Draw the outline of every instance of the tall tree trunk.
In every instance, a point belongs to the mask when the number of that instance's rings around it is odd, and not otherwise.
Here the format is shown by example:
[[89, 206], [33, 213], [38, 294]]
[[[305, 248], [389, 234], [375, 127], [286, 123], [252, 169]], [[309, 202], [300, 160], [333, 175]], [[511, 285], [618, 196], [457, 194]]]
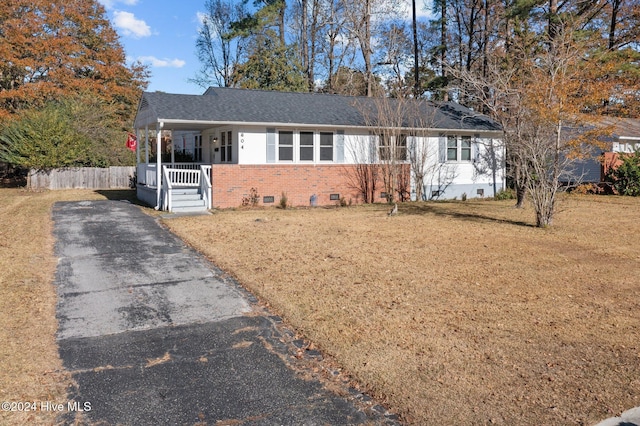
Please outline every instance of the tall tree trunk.
[[549, 0], [549, 6], [548, 29], [548, 36], [550, 41], [554, 40], [558, 32], [558, 1], [556, 0]]
[[301, 0], [301, 10], [300, 47], [300, 51], [302, 59], [302, 67], [307, 79], [307, 83], [308, 87], [311, 87], [311, 81], [309, 81], [309, 47], [308, 38], [309, 34], [308, 21], [308, 0]]
[[365, 0], [366, 12], [364, 18], [365, 33], [362, 45], [362, 51], [365, 68], [365, 75], [367, 88], [366, 93], [368, 97], [371, 97], [373, 88], [372, 80], [373, 78], [371, 60], [372, 51], [371, 44], [371, 0]]
[[[502, 35], [502, 39], [505, 45], [505, 56], [508, 57], [510, 53], [512, 40], [511, 33], [511, 20], [508, 15], [509, 14], [504, 13], [503, 19], [505, 20], [504, 27], [504, 34]], [[509, 0], [504, 0], [503, 5], [505, 11], [509, 6]]]
[[[447, 80], [446, 67], [446, 61], [448, 41], [447, 32], [447, 0], [440, 0], [441, 12], [441, 24], [440, 29], [441, 43], [440, 50], [441, 72], [441, 76], [444, 84]], [[445, 87], [443, 90], [443, 99], [445, 102], [448, 101], [448, 91]]]
[[286, 1], [284, 0], [279, 0], [281, 1], [281, 5], [279, 13], [279, 30], [280, 34], [279, 35], [281, 46], [285, 46], [286, 41], [285, 38], [285, 34], [286, 30], [285, 25]]
[[517, 208], [523, 208], [526, 197], [526, 185], [525, 185], [521, 183], [516, 183], [515, 187], [516, 191], [516, 203], [514, 207]]
[[467, 31], [467, 52], [465, 60], [465, 69], [470, 72], [472, 64], [475, 58], [473, 54], [473, 47], [475, 39], [474, 35], [476, 34], [477, 5], [477, 1], [474, 1], [472, 5], [468, 11], [469, 15], [469, 19]]
[[310, 87], [309, 88], [310, 91], [313, 92], [315, 87], [315, 69], [317, 46], [318, 20], [319, 4], [319, 0], [313, 0], [312, 5], [312, 20], [309, 33], [310, 43], [309, 49], [310, 49], [309, 55], [308, 78]]
[[328, 51], [328, 83], [327, 85], [330, 93], [333, 93], [333, 84], [335, 53], [335, 49], [337, 34], [336, 26], [335, 22], [336, 16], [336, 12], [332, 1], [330, 12], [328, 35], [329, 42]]
[[608, 46], [609, 50], [613, 50], [615, 46], [615, 34], [617, 22], [617, 15], [619, 11], [621, 0], [613, 0], [612, 5], [611, 20], [609, 29], [608, 42]]
[[412, 24], [413, 42], [414, 64], [414, 75], [415, 79], [414, 84], [414, 97], [417, 98], [420, 94], [419, 66], [418, 49], [417, 25], [416, 14], [416, 0], [412, 0]]
[[514, 185], [516, 193], [516, 201], [515, 208], [523, 208], [525, 202], [527, 191], [526, 171], [524, 169], [528, 165], [520, 163], [523, 161], [521, 158], [516, 158], [514, 162], [514, 167], [512, 176], [514, 180]]
[[[488, 78], [488, 59], [489, 29], [489, 0], [484, 0], [484, 12], [483, 45], [482, 56], [483, 54], [482, 73], [483, 81], [487, 82]], [[491, 95], [488, 85], [484, 83], [483, 90], [483, 95], [484, 101], [482, 104], [482, 110], [483, 114], [489, 114], [490, 112], [488, 105], [488, 100]]]

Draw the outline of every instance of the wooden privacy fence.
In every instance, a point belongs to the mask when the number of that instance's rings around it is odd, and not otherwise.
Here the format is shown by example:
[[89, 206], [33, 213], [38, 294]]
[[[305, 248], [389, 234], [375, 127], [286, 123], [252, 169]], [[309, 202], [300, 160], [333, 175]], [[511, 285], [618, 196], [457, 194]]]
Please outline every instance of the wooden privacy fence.
[[75, 188], [80, 189], [116, 189], [131, 188], [131, 183], [136, 181], [134, 179], [136, 168], [132, 166], [128, 167], [114, 167], [105, 168], [92, 168], [88, 167], [80, 168], [56, 169], [48, 171], [30, 171], [29, 187], [32, 189], [71, 189]]

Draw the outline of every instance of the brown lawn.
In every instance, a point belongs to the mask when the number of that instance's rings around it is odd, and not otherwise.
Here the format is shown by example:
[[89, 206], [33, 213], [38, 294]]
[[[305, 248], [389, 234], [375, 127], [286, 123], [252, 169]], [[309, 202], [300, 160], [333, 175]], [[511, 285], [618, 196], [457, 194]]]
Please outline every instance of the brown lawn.
[[[52, 284], [56, 265], [53, 249], [54, 240], [52, 235], [51, 206], [56, 201], [68, 200], [105, 199], [93, 191], [28, 192], [21, 189], [0, 189], [0, 402], [35, 402], [38, 407], [40, 401], [67, 404], [66, 388], [71, 382], [70, 375], [63, 370], [55, 339], [57, 324], [55, 314], [56, 294]], [[49, 425], [55, 423], [57, 413], [37, 411], [8, 412], [0, 409], [0, 424], [14, 425], [35, 424]], [[132, 191], [125, 191], [122, 196], [129, 196]]]
[[411, 424], [592, 424], [640, 404], [640, 199], [572, 196], [564, 198], [553, 229], [533, 228], [533, 211], [512, 209], [512, 202], [475, 201], [400, 205], [399, 216], [387, 217], [386, 205], [306, 210], [243, 210], [215, 212], [212, 216], [178, 218], [164, 221], [171, 229], [235, 277], [344, 368], [357, 381]]
[[[212, 216], [176, 218], [164, 223], [229, 272], [329, 356], [365, 388], [413, 424], [591, 424], [640, 404], [640, 199], [609, 197], [566, 197], [553, 229], [533, 229], [533, 211], [511, 209], [511, 202], [428, 203], [401, 205], [399, 216], [388, 218], [386, 206], [304, 210], [244, 210], [216, 212]], [[16, 189], [1, 189], [0, 198], [0, 401], [49, 401], [65, 403], [70, 376], [63, 370], [55, 342], [55, 292], [52, 285], [56, 261], [53, 252], [51, 205], [58, 200], [104, 199], [93, 191], [26, 192]], [[0, 424], [52, 424], [55, 413], [0, 413]]]

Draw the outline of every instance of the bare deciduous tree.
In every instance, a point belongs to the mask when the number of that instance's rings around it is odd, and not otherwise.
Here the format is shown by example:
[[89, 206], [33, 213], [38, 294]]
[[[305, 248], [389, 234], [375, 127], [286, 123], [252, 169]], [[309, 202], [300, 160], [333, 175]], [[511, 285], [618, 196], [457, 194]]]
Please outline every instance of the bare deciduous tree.
[[[574, 161], [584, 148], [584, 139], [564, 131], [567, 126], [577, 127], [583, 122], [585, 105], [593, 105], [599, 99], [608, 97], [604, 85], [587, 86], [582, 84], [592, 70], [585, 66], [585, 61], [595, 59], [586, 39], [577, 36], [571, 26], [558, 23], [553, 30], [553, 39], [547, 38], [545, 49], [527, 44], [527, 40], [516, 40], [511, 46], [510, 56], [496, 55], [489, 63], [490, 71], [486, 78], [476, 73], [452, 68], [448, 71], [466, 85], [475, 89], [467, 92], [473, 95], [503, 127], [509, 169], [518, 191], [518, 207], [523, 203], [525, 191], [529, 194], [536, 214], [536, 224], [540, 227], [551, 226], [556, 206], [557, 193], [568, 176]], [[598, 117], [589, 117], [595, 122]]]
[[372, 135], [354, 137], [347, 146], [348, 154], [355, 164], [345, 168], [345, 174], [350, 186], [360, 194], [364, 203], [374, 203], [379, 177], [379, 166], [376, 161], [376, 154], [375, 150], [376, 142]]
[[377, 158], [384, 187], [388, 202], [405, 201], [410, 196], [407, 192], [409, 175], [407, 170], [408, 166], [407, 140], [409, 135], [410, 129], [415, 128], [416, 121], [419, 117], [418, 101], [411, 99], [401, 98], [377, 97], [372, 99], [364, 100], [358, 107], [361, 111], [365, 121], [375, 136], [377, 144]]
[[201, 18], [201, 24], [198, 30], [198, 35], [196, 43], [196, 51], [202, 68], [199, 72], [191, 81], [205, 88], [213, 84], [222, 87], [228, 87], [232, 85], [232, 76], [234, 68], [241, 62], [245, 47], [245, 41], [241, 38], [229, 38], [230, 23], [239, 21], [245, 17], [246, 13], [243, 2], [235, 3], [223, 0], [207, 0], [205, 4], [207, 11]]
[[373, 193], [379, 179], [389, 203], [407, 201], [414, 196], [416, 200], [439, 198], [457, 176], [456, 165], [446, 162], [446, 145], [442, 149], [439, 136], [433, 133], [435, 118], [438, 111], [438, 105], [425, 100], [402, 97], [395, 98], [383, 97], [360, 99], [357, 105], [371, 131], [371, 136], [362, 139], [356, 146], [357, 155], [353, 155], [354, 160], [366, 159], [368, 163], [365, 167], [358, 165], [351, 180], [359, 183], [357, 187], [362, 194], [374, 187], [373, 192], [368, 192], [364, 199], [373, 201]]
[[402, 3], [396, 0], [354, 0], [345, 4], [344, 12], [346, 24], [344, 28], [348, 33], [349, 38], [356, 41], [358, 45], [364, 69], [365, 80], [367, 85], [367, 96], [374, 96], [375, 86], [375, 76], [373, 70], [374, 66], [373, 61], [373, 55], [377, 38], [381, 30], [382, 23], [391, 18], [397, 16], [402, 7]]
[[428, 184], [425, 188], [429, 188], [430, 193], [427, 193], [425, 198], [429, 200], [438, 200], [457, 177], [457, 168], [455, 164], [449, 164], [445, 162], [439, 162], [434, 164], [430, 168], [430, 172], [427, 176], [430, 178]]

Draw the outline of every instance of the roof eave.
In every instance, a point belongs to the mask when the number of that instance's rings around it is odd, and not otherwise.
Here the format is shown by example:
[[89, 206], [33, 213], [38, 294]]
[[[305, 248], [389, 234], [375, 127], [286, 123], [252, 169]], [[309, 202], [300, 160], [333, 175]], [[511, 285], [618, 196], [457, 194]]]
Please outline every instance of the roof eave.
[[[171, 124], [182, 125], [193, 125], [197, 127], [209, 126], [213, 127], [218, 126], [248, 126], [271, 127], [288, 127], [330, 129], [347, 129], [370, 130], [377, 126], [336, 124], [302, 123], [280, 122], [259, 122], [237, 121], [196, 120], [169, 119], [158, 118], [153, 124], [163, 122], [166, 128], [171, 126]], [[428, 127], [426, 131], [437, 133], [444, 133], [461, 132], [497, 136], [503, 135], [501, 130], [475, 129], [470, 129], [432, 128]], [[424, 131], [426, 128], [410, 127], [403, 127], [402, 130], [413, 132]]]

